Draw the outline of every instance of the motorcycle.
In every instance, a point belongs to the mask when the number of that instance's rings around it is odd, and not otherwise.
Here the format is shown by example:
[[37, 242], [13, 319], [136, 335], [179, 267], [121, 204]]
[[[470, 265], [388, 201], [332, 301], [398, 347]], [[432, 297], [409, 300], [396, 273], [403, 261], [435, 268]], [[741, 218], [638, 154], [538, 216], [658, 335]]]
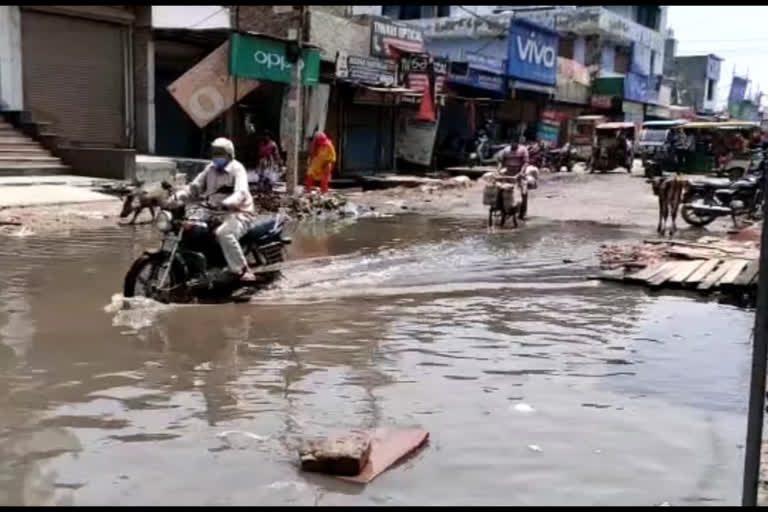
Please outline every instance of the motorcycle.
[[750, 218], [757, 218], [761, 210], [763, 199], [763, 185], [768, 167], [768, 149], [763, 148], [763, 156], [755, 172], [733, 181], [727, 178], [710, 178], [689, 181], [688, 188], [683, 199], [682, 217], [691, 226], [702, 227], [711, 223], [719, 217], [728, 216], [732, 218], [734, 225], [738, 225], [735, 218], [739, 215], [746, 215]]
[[551, 169], [554, 172], [560, 172], [564, 166], [567, 172], [571, 172], [573, 161], [575, 157], [575, 151], [571, 148], [569, 144], [565, 144], [562, 148], [555, 148], [547, 150], [544, 156], [544, 167]]
[[[280, 213], [254, 226], [241, 238], [240, 243], [252, 272], [260, 279], [254, 283], [244, 283], [229, 271], [221, 248], [215, 236], [215, 230], [221, 223], [221, 218], [225, 212], [212, 206], [206, 200], [197, 205], [168, 207], [159, 213], [154, 225], [164, 236], [161, 249], [147, 251], [133, 262], [125, 276], [123, 294], [127, 298], [142, 296], [165, 303], [216, 302], [233, 298], [233, 294], [244, 288], [251, 292], [255, 288], [266, 286], [280, 277], [280, 264], [285, 261], [285, 247], [291, 243], [291, 239], [283, 236], [285, 216]], [[218, 189], [216, 193], [227, 193], [231, 191], [231, 187]]]
[[477, 138], [475, 144], [475, 151], [469, 154], [469, 162], [468, 162], [470, 169], [476, 165], [495, 165], [497, 162], [501, 152], [509, 145], [507, 144], [493, 144], [485, 133], [481, 132]]

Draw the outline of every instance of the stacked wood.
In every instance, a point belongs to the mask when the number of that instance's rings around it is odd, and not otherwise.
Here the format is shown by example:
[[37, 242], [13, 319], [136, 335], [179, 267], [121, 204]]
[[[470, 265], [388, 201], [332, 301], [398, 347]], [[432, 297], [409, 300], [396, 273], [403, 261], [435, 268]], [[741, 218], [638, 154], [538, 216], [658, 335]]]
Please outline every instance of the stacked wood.
[[600, 279], [645, 285], [651, 288], [667, 287], [672, 288], [691, 288], [703, 293], [715, 291], [736, 292], [750, 292], [756, 288], [759, 266], [759, 248], [755, 242], [734, 242], [710, 237], [706, 237], [694, 242], [667, 240], [646, 240], [641, 246], [605, 246], [601, 248], [601, 266], [605, 269], [622, 269], [623, 273], [601, 274]]

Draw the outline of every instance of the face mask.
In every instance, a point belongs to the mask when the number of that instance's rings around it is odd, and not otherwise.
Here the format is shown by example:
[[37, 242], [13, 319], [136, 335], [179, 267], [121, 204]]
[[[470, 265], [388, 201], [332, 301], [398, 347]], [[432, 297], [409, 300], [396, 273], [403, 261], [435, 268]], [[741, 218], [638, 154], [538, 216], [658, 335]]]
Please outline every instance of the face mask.
[[227, 158], [225, 157], [216, 157], [212, 159], [214, 164], [218, 169], [223, 169], [227, 164]]

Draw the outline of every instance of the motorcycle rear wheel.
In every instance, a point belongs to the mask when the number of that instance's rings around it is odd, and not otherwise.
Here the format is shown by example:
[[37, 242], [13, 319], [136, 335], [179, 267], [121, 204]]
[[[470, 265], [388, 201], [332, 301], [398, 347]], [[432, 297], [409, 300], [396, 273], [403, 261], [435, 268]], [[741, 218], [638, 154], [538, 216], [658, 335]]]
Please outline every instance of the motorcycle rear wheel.
[[125, 276], [123, 296], [126, 298], [145, 297], [162, 302], [186, 302], [189, 298], [183, 285], [185, 281], [183, 272], [177, 263], [173, 263], [167, 279], [166, 287], [171, 288], [172, 292], [166, 294], [156, 289], [165, 269], [167, 254], [145, 254], [134, 262]]
[[[708, 225], [715, 221], [717, 217], [716, 215], [697, 214], [690, 205], [683, 205], [681, 213], [683, 220], [690, 225], [696, 227], [703, 227]], [[693, 197], [689, 202], [691, 202], [697, 199], [697, 197]], [[707, 203], [706, 199], [704, 203]]]

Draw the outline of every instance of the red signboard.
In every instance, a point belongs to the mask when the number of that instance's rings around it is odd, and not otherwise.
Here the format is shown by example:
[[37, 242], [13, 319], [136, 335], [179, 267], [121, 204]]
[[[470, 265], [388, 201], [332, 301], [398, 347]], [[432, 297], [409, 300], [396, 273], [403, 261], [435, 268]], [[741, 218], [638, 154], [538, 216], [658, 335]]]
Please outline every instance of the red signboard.
[[595, 108], [606, 109], [611, 109], [613, 102], [613, 96], [607, 95], [591, 95], [591, 106]]

